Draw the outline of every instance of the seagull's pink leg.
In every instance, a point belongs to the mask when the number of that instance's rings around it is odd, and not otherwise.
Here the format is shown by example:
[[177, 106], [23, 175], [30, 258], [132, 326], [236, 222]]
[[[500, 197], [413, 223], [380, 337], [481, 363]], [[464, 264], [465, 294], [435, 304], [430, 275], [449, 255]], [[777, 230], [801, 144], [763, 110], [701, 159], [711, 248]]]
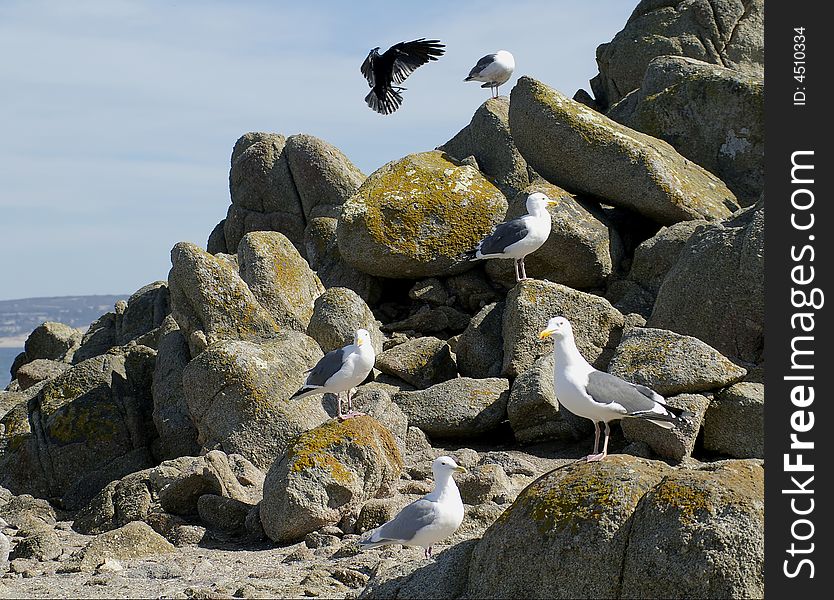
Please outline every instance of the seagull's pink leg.
[[586, 462], [594, 462], [602, 460], [607, 454], [608, 435], [610, 431], [608, 423], [606, 421], [606, 437], [604, 443], [604, 448], [603, 453], [598, 453], [598, 449], [600, 434], [600, 429], [599, 424], [595, 421], [595, 437], [594, 454], [586, 456]]
[[342, 411], [342, 407], [341, 392], [337, 393], [337, 416], [338, 420], [342, 421], [346, 418], [343, 414]]
[[364, 413], [358, 411], [354, 411], [352, 405], [352, 393], [351, 395], [352, 390], [348, 390], [347, 394], [348, 398], [348, 413], [344, 417], [345, 419], [364, 415]]
[[522, 279], [527, 279], [525, 262], [524, 261], [524, 257], [522, 257], [519, 262], [520, 263], [521, 273]]
[[522, 278], [519, 269], [519, 261], [516, 259], [514, 259], [515, 274], [516, 282], [520, 282]]

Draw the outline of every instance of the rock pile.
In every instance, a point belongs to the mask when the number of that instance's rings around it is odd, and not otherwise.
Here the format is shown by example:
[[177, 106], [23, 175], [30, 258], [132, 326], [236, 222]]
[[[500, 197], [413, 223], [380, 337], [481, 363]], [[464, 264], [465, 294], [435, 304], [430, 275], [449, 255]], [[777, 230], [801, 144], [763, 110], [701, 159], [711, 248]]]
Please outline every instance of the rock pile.
[[[159, 552], [184, 561], [197, 544], [253, 544], [280, 554], [276, 569], [292, 593], [397, 597], [755, 597], [762, 594], [763, 251], [761, 27], [762, 1], [641, 2], [623, 31], [597, 51], [600, 73], [591, 84], [597, 99], [578, 93], [574, 101], [532, 77], [521, 77], [509, 97], [485, 101], [462, 131], [437, 149], [396, 159], [366, 177], [335, 147], [308, 134], [246, 133], [233, 147], [229, 177], [232, 206], [208, 238], [207, 250], [185, 241], [173, 246], [169, 279], [142, 288], [82, 332], [52, 322], [33, 330], [0, 398], [0, 511], [10, 543], [10, 579], [64, 570], [119, 578]], [[654, 389], [695, 416], [684, 427], [668, 430], [636, 420], [615, 428], [608, 459], [598, 464], [573, 463], [591, 443], [592, 425], [561, 407], [553, 391], [551, 347], [536, 335], [555, 314], [572, 320], [579, 350], [593, 366]], [[431, 460], [446, 453], [471, 471], [458, 481], [467, 516], [435, 563], [422, 563], [409, 549], [381, 548], [358, 554], [355, 539], [431, 489]], [[498, 222], [521, 214], [526, 196], [538, 190], [552, 198], [550, 239], [526, 261], [532, 278], [516, 284], [509, 264], [469, 262], [464, 255]], [[370, 331], [377, 369], [355, 392], [355, 407], [367, 415], [338, 422], [334, 396], [290, 398], [323, 354], [345, 344], [358, 327]]]

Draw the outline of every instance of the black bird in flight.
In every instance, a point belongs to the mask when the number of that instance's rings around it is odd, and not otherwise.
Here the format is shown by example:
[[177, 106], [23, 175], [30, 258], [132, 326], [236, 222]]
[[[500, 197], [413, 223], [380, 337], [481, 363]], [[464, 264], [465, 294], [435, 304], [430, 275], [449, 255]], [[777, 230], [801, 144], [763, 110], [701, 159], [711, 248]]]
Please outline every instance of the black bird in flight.
[[406, 89], [398, 86], [417, 68], [443, 55], [445, 46], [438, 40], [428, 40], [421, 38], [413, 41], [397, 43], [380, 55], [378, 46], [371, 50], [360, 69], [372, 89], [364, 100], [370, 108], [383, 115], [391, 114], [398, 109], [402, 102], [401, 91]]

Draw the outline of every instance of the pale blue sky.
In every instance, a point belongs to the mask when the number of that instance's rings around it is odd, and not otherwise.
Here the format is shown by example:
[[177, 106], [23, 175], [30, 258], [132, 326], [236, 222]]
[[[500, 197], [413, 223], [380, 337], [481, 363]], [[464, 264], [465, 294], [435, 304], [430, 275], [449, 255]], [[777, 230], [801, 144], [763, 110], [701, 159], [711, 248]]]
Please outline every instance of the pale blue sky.
[[[228, 159], [235, 140], [248, 130], [314, 134], [336, 145], [366, 173], [399, 156], [439, 146], [465, 125], [488, 92], [461, 80], [480, 56], [503, 48], [516, 57], [516, 75], [535, 76], [571, 96], [596, 73], [595, 48], [622, 29], [637, 0], [557, 0], [494, 2], [260, 2], [95, 0], [49, 1], [0, 0], [0, 253], [0, 299], [40, 296], [129, 293], [151, 281], [168, 277], [170, 247], [180, 239], [202, 244], [228, 208]], [[438, 38], [448, 45], [445, 57], [417, 70], [408, 80], [401, 110], [382, 118], [363, 105], [368, 86], [358, 70], [369, 49], [419, 37]]]

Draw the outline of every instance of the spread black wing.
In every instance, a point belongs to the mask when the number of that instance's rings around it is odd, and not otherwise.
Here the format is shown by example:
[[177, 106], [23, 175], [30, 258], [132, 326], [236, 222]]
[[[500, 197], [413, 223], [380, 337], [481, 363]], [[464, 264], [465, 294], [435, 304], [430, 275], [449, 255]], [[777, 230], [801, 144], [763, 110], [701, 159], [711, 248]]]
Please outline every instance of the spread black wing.
[[381, 56], [383, 65], [390, 66], [390, 81], [394, 84], [400, 84], [417, 68], [431, 61], [435, 61], [445, 53], [445, 45], [438, 40], [428, 40], [421, 38], [413, 41], [396, 43]]
[[374, 65], [375, 61], [380, 56], [378, 52], [379, 48], [374, 48], [369, 53], [365, 60], [362, 64], [360, 68], [361, 73], [366, 79], [370, 87], [375, 86]]

